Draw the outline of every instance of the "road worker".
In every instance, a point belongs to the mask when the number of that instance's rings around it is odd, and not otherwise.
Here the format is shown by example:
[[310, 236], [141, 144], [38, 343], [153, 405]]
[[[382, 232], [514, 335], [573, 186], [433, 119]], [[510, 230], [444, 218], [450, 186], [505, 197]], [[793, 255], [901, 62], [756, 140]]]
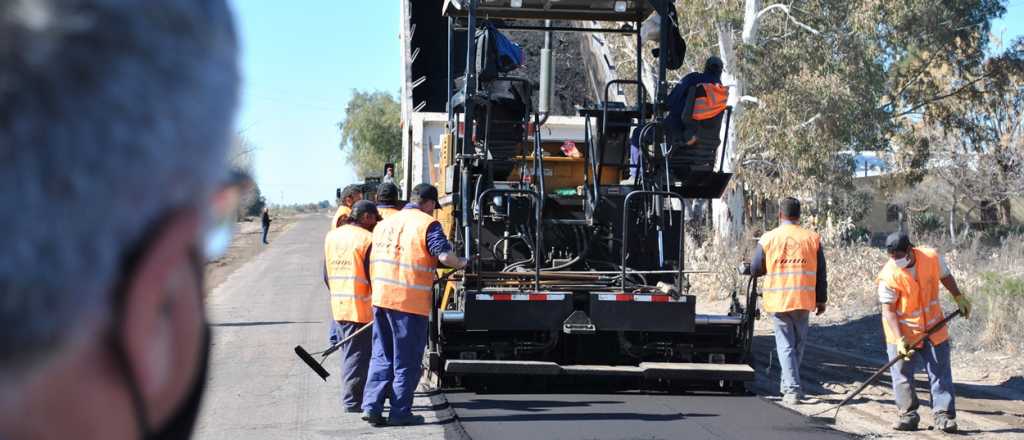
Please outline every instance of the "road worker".
[[759, 241], [751, 265], [751, 275], [764, 278], [762, 289], [762, 306], [765, 312], [771, 315], [781, 373], [780, 388], [784, 404], [800, 404], [804, 398], [800, 378], [800, 367], [808, 334], [810, 312], [815, 310], [817, 316], [825, 312], [827, 299], [827, 285], [826, 266], [822, 244], [818, 234], [800, 226], [801, 206], [797, 199], [788, 196], [779, 202], [780, 225], [762, 236]]
[[238, 43], [230, 10], [224, 0], [186, 0], [145, 3], [97, 0], [0, 1], [0, 202], [18, 212], [0, 217], [0, 388], [0, 439], [189, 439], [205, 389], [211, 337], [205, 312], [203, 283], [205, 262], [222, 254], [231, 240], [243, 179], [228, 173], [227, 157], [238, 98]]
[[[685, 122], [682, 117], [688, 103], [686, 102], [690, 88], [701, 84], [720, 85], [724, 64], [719, 57], [711, 56], [706, 60], [703, 72], [692, 72], [683, 77], [673, 88], [666, 100], [666, 104], [669, 110], [669, 115], [664, 121], [673, 138], [679, 141], [684, 141], [683, 136]], [[696, 108], [693, 114], [697, 114]], [[638, 137], [637, 133], [634, 138]]]
[[378, 187], [377, 194], [377, 208], [382, 218], [387, 218], [400, 210], [397, 208], [399, 192], [398, 187], [392, 183], [383, 183]]
[[362, 199], [362, 186], [357, 184], [352, 184], [345, 187], [342, 192], [340, 203], [331, 223], [331, 229], [336, 228], [344, 224], [349, 216], [352, 205]]
[[[370, 249], [372, 242], [372, 231], [380, 217], [373, 202], [362, 200], [355, 203], [349, 216], [342, 226], [328, 232], [325, 241], [325, 280], [331, 295], [330, 301], [333, 317], [339, 328], [338, 337], [344, 339], [354, 333], [372, 320], [371, 289], [369, 274]], [[372, 345], [371, 333], [364, 330], [340, 347], [342, 370], [342, 403], [346, 413], [360, 413]]]
[[[373, 345], [369, 376], [363, 400], [363, 419], [374, 425], [406, 425], [422, 423], [424, 417], [411, 414], [413, 395], [421, 376], [421, 363], [428, 337], [428, 317], [433, 306], [433, 283], [438, 262], [457, 269], [465, 267], [468, 260], [456, 255], [438, 223], [431, 214], [438, 205], [438, 191], [432, 185], [424, 183], [414, 187], [409, 202], [402, 210], [379, 223], [373, 233], [370, 268], [371, 273], [373, 314]], [[388, 395], [390, 400], [390, 413], [386, 422], [382, 415], [384, 400]]]
[[[345, 187], [342, 192], [340, 204], [331, 222], [331, 229], [337, 228], [346, 223], [350, 215], [352, 206], [357, 202], [362, 200], [362, 186], [357, 184], [352, 184]], [[329, 344], [333, 345], [340, 340], [340, 328], [332, 318], [329, 330]]]
[[954, 389], [951, 371], [949, 335], [946, 325], [916, 346], [910, 347], [910, 343], [922, 337], [926, 330], [944, 317], [939, 301], [939, 283], [948, 290], [957, 304], [964, 318], [969, 318], [972, 305], [959, 289], [943, 256], [931, 248], [913, 246], [905, 233], [898, 232], [887, 236], [886, 249], [890, 258], [878, 274], [878, 294], [881, 305], [883, 326], [889, 359], [902, 358], [892, 366], [890, 371], [898, 414], [895, 430], [916, 430], [920, 420], [918, 413], [919, 401], [914, 389], [913, 375], [923, 366], [928, 373], [934, 422], [937, 428], [950, 433], [957, 431]]

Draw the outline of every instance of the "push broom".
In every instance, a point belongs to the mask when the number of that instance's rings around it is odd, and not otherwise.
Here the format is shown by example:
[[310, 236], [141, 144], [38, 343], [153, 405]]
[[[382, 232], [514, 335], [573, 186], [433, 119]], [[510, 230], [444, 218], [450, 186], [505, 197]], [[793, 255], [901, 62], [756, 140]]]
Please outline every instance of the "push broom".
[[[370, 321], [351, 334], [337, 342], [325, 350], [313, 353], [310, 353], [300, 345], [295, 346], [294, 350], [298, 357], [326, 382], [330, 374], [323, 366], [323, 363], [327, 357], [334, 353], [344, 344], [356, 336], [372, 327], [373, 321]], [[445, 281], [457, 271], [453, 270], [440, 277], [432, 283], [436, 285]], [[320, 354], [320, 360], [318, 361], [312, 356]]]

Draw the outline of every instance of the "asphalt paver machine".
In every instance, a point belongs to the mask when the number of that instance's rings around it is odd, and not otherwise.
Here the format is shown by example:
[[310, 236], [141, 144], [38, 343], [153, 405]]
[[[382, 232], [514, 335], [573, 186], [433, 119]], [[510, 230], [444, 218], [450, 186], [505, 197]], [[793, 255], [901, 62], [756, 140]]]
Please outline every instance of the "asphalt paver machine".
[[[719, 198], [732, 175], [715, 168], [723, 122], [727, 132], [729, 111], [694, 125], [685, 143], [663, 126], [667, 115], [666, 55], [660, 55], [652, 94], [642, 83], [642, 63], [637, 63], [635, 79], [615, 79], [604, 85], [604, 97], [595, 104], [577, 106], [577, 115], [585, 119], [585, 143], [573, 152], [544, 140], [550, 84], [550, 52], [541, 51], [540, 79], [503, 71], [494, 32], [509, 29], [536, 32], [609, 32], [637, 38], [636, 59], [641, 59], [641, 23], [657, 11], [660, 47], [668, 47], [673, 26], [672, 1], [508, 0], [445, 0], [440, 14], [448, 21], [448, 133], [442, 138], [437, 184], [442, 194], [438, 216], [460, 252], [473, 260], [465, 272], [436, 287], [428, 352], [431, 373], [445, 386], [487, 387], [527, 377], [552, 382], [618, 383], [628, 386], [675, 389], [708, 386], [739, 392], [752, 379], [751, 342], [757, 301], [754, 289], [734, 295], [728, 311], [718, 315], [696, 314], [701, 286], [691, 286], [685, 262], [683, 200]], [[637, 92], [632, 104], [609, 102], [609, 90], [627, 83]], [[640, 151], [631, 157], [630, 138], [639, 139]], [[684, 117], [692, 111], [693, 92]]]

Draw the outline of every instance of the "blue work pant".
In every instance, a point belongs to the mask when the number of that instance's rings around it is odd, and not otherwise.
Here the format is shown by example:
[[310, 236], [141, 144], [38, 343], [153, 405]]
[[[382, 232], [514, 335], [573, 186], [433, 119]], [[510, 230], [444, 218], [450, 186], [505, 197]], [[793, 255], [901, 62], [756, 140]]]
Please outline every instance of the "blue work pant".
[[[351, 410], [359, 410], [361, 407], [364, 389], [367, 379], [369, 365], [372, 349], [372, 335], [370, 330], [365, 330], [340, 346], [339, 352], [341, 356], [342, 390], [341, 400], [344, 408]], [[339, 327], [339, 337], [343, 339], [350, 336], [366, 324], [343, 321], [338, 323]]]
[[806, 310], [795, 310], [791, 311], [771, 314], [780, 368], [780, 392], [784, 395], [790, 394], [803, 395], [800, 377], [800, 370], [808, 333], [810, 312]]
[[[916, 350], [909, 361], [898, 361], [890, 369], [895, 400], [900, 416], [916, 413], [919, 407], [919, 401], [914, 388], [913, 376], [923, 366], [927, 372], [930, 386], [932, 412], [937, 415], [943, 415], [953, 420], [956, 416], [955, 407], [954, 386], [951, 372], [950, 357], [950, 343], [946, 341], [936, 346], [928, 339], [922, 347]], [[897, 347], [893, 344], [887, 344], [887, 350], [890, 361], [897, 356]]]
[[340, 326], [337, 321], [334, 320], [332, 311], [328, 310], [329, 317], [328, 322], [330, 323], [328, 335], [329, 337], [329, 345], [333, 345], [341, 340], [340, 334], [341, 332]]
[[373, 340], [368, 379], [363, 398], [362, 408], [364, 412], [378, 414], [382, 412], [385, 398], [390, 394], [390, 418], [410, 416], [414, 393], [421, 376], [422, 361], [428, 335], [428, 317], [374, 306]]

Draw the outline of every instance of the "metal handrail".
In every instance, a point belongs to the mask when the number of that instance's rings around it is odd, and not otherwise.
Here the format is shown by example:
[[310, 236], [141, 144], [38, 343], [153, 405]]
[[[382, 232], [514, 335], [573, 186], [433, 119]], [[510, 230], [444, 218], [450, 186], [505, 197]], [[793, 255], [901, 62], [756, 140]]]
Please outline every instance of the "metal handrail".
[[[481, 192], [477, 199], [475, 213], [477, 217], [476, 228], [476, 248], [480, 249], [480, 243], [481, 231], [483, 220], [483, 201], [485, 197], [491, 194], [525, 194], [534, 198], [535, 206], [535, 211], [536, 233], [534, 239], [535, 250], [533, 251], [535, 271], [535, 278], [534, 282], [536, 291], [540, 291], [540, 277], [541, 273], [543, 245], [541, 229], [542, 213], [542, 207], [541, 202], [544, 198], [535, 191], [520, 189], [511, 189], [491, 188]], [[479, 273], [479, 259], [475, 259], [475, 273]]]
[[[639, 195], [658, 196], [679, 199], [681, 204], [683, 201], [683, 197], [676, 193], [668, 191], [658, 191], [636, 190], [627, 194], [623, 202], [622, 226], [622, 240], [621, 263], [620, 267], [621, 273], [620, 287], [625, 292], [625, 283], [628, 246], [629, 242], [628, 225], [629, 203], [631, 198]], [[684, 260], [683, 247], [680, 245], [678, 265], [678, 272], [676, 285], [681, 287], [684, 277]], [[685, 240], [684, 222], [680, 221], [680, 239]]]
[[[638, 105], [637, 109], [640, 115], [639, 123], [642, 123], [645, 118], [645, 110], [647, 89], [639, 79], [635, 80], [623, 79], [616, 79], [606, 83], [602, 103], [602, 122], [599, 128], [600, 138], [600, 154], [602, 157], [606, 144], [605, 134], [607, 127], [608, 107], [610, 86], [617, 84], [635, 84], [638, 88]], [[600, 156], [595, 159], [599, 161], [596, 174], [596, 179], [599, 186], [602, 171], [601, 167]]]

